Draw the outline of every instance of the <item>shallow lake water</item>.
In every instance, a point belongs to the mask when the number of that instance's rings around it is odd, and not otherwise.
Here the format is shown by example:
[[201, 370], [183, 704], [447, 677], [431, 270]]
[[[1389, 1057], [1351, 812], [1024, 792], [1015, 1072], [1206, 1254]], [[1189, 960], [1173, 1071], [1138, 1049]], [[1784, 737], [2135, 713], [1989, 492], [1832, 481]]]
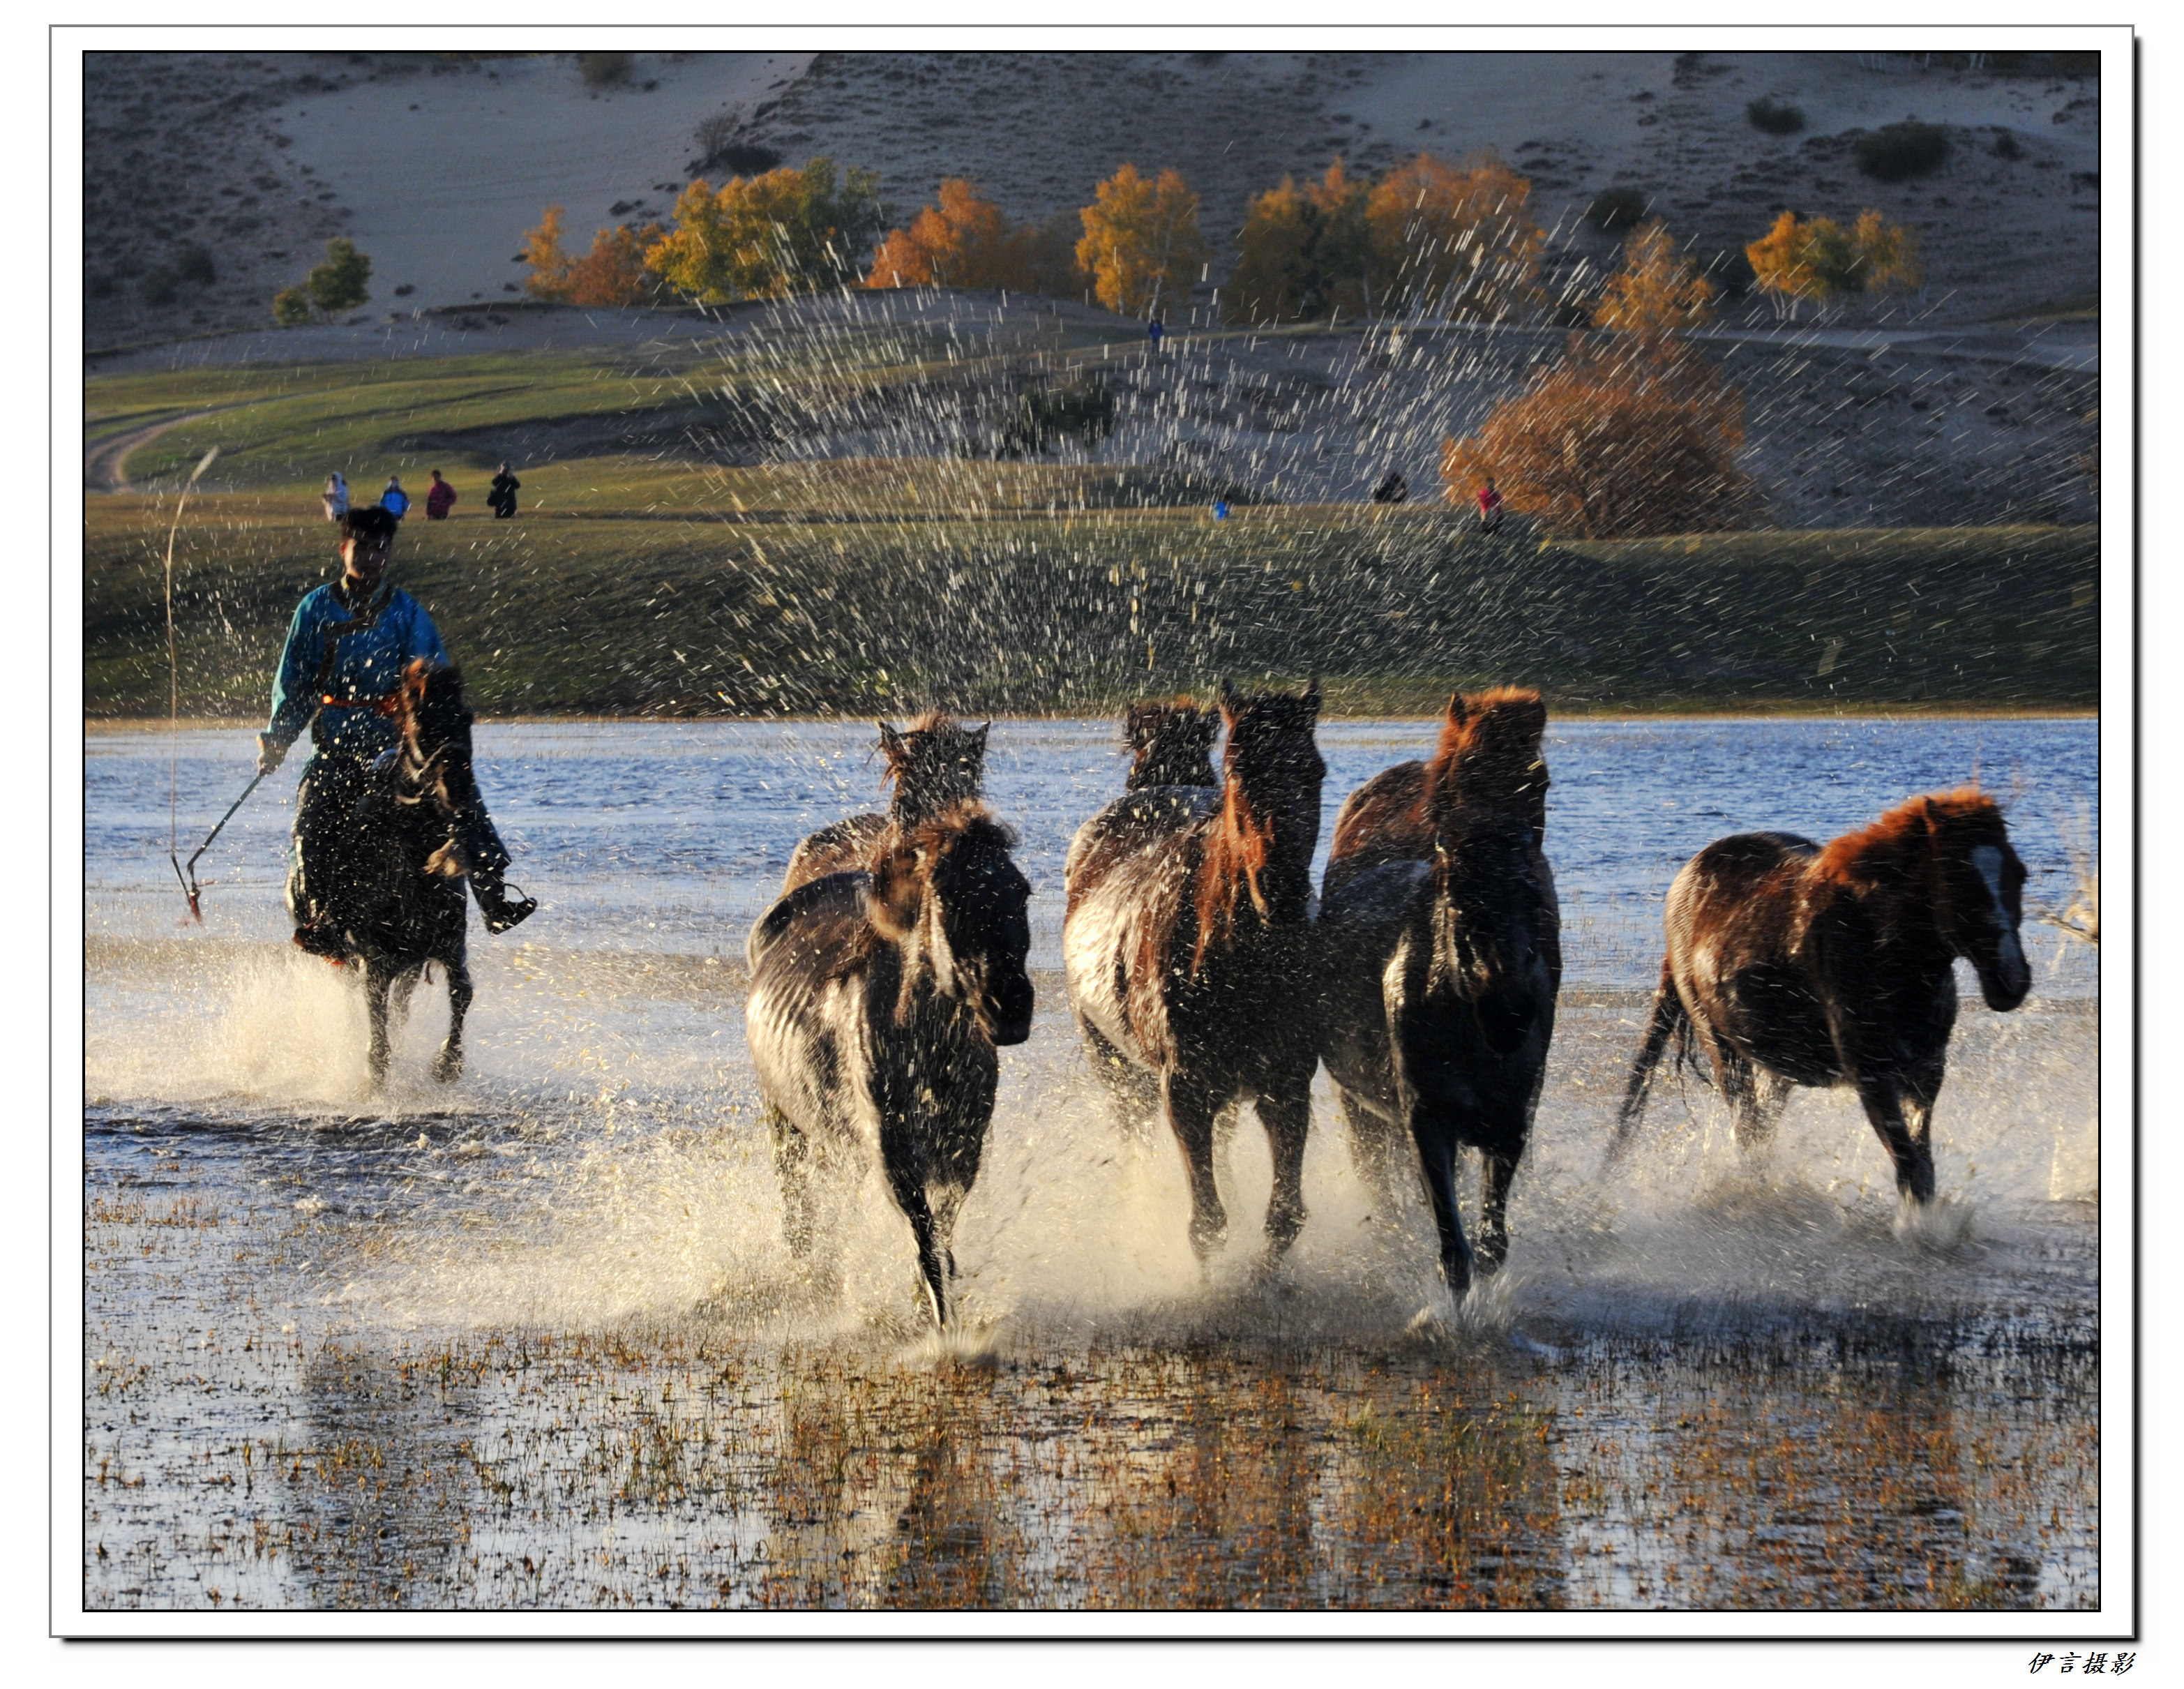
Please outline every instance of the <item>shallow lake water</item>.
[[[743, 940], [804, 832], [881, 800], [871, 727], [856, 724], [507, 725], [479, 730], [479, 777], [541, 913], [506, 938], [474, 933], [469, 1073], [445, 1090], [425, 1077], [445, 1003], [422, 989], [384, 1092], [365, 1092], [363, 1010], [342, 973], [287, 947], [280, 887], [294, 769], [268, 783], [206, 858], [205, 924], [189, 925], [166, 858], [171, 778], [185, 854], [249, 777], [243, 731], [92, 734], [86, 786], [84, 1601], [88, 1608], [560, 1606], [2084, 1607], [2100, 1597], [2098, 954], [2030, 914], [2070, 901], [2075, 852], [2095, 844], [2097, 722], [1855, 721], [1566, 723], [1551, 733], [1550, 843], [1566, 920], [1564, 999], [1535, 1136], [1512, 1199], [1509, 1268], [1457, 1307], [1439, 1285], [1422, 1201], [1371, 1214], [1320, 1084], [1306, 1168], [1306, 1229], [1272, 1273], [1253, 1248], [1271, 1175], [1248, 1112], [1220, 1155], [1232, 1243], [1203, 1274], [1184, 1240], [1188, 1203], [1174, 1147], [1119, 1134], [1084, 1071], [1058, 977], [1061, 862], [1073, 828], [1120, 789], [1124, 759], [1111, 722], [999, 722], [987, 782], [1033, 885], [1038, 1023], [1029, 1044], [1006, 1052], [990, 1146], [956, 1238], [964, 1331], [943, 1343], [922, 1329], [905, 1225], [869, 1178], [841, 1239], [843, 1282], [821, 1295], [788, 1258], [743, 1039]], [[1935, 1126], [1940, 1202], [1914, 1222], [1898, 1215], [1886, 1156], [1847, 1095], [1799, 1093], [1763, 1165], [1745, 1164], [1713, 1095], [1695, 1083], [1659, 1094], [1630, 1162], [1604, 1178], [1606, 1129], [1658, 966], [1660, 900], [1678, 865], [1712, 838], [1764, 826], [1825, 838], [1974, 774], [2003, 797], [2025, 860], [2034, 995], [2008, 1017], [1967, 999]], [[1341, 798], [1373, 772], [1431, 746], [1431, 722], [1327, 723], [1323, 844]]]

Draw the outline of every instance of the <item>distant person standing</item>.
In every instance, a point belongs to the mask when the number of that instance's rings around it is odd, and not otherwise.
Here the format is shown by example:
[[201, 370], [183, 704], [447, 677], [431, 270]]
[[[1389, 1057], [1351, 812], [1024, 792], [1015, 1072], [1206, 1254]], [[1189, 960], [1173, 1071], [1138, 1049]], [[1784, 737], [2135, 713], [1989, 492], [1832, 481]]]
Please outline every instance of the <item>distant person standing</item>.
[[1212, 516], [1215, 521], [1225, 521], [1229, 514], [1229, 505], [1226, 497], [1217, 497], [1212, 508]]
[[405, 516], [411, 502], [402, 488], [398, 476], [391, 476], [388, 482], [379, 499], [380, 506], [393, 515], [398, 522]]
[[1489, 476], [1477, 494], [1480, 526], [1483, 532], [1490, 534], [1497, 532], [1502, 524], [1503, 511], [1503, 499], [1496, 486], [1493, 477]]
[[1371, 493], [1372, 501], [1377, 504], [1402, 504], [1407, 499], [1407, 482], [1397, 470], [1391, 469]]
[[348, 514], [349, 497], [345, 478], [340, 471], [337, 471], [330, 474], [322, 495], [322, 505], [326, 519], [332, 521], [339, 521]]
[[435, 468], [430, 472], [431, 479], [426, 499], [426, 511], [428, 521], [445, 521], [452, 507], [459, 499], [454, 488], [443, 478], [440, 471]]
[[516, 509], [516, 493], [521, 482], [510, 472], [510, 465], [504, 461], [499, 465], [499, 471], [489, 487], [488, 503], [496, 520], [513, 517]]
[[1156, 315], [1149, 320], [1147, 329], [1150, 353], [1156, 357], [1159, 354], [1164, 332], [1164, 326], [1159, 316]]

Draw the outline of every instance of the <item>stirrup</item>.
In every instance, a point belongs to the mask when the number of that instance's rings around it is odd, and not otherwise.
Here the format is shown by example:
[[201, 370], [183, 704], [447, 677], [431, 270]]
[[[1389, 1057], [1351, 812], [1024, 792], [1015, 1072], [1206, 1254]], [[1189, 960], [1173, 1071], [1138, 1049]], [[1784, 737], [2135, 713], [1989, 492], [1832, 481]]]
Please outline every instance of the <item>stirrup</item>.
[[492, 905], [488, 907], [482, 901], [481, 911], [488, 932], [497, 935], [509, 931], [528, 917], [538, 907], [537, 900], [526, 896], [510, 900], [502, 890], [496, 889]]

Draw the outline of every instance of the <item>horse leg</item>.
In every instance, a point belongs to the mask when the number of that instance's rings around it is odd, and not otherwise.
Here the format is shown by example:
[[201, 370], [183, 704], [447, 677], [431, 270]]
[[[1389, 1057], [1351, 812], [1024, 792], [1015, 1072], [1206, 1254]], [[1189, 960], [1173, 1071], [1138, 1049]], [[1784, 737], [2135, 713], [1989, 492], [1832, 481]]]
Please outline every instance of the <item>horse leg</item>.
[[1717, 1041], [1712, 1055], [1717, 1085], [1730, 1112], [1733, 1134], [1739, 1148], [1750, 1159], [1757, 1159], [1766, 1149], [1768, 1132], [1762, 1112], [1753, 1066], [1724, 1040]]
[[767, 1108], [765, 1120], [771, 1140], [772, 1161], [784, 1198], [783, 1236], [793, 1257], [801, 1262], [809, 1255], [813, 1238], [813, 1204], [811, 1187], [811, 1155], [810, 1140], [777, 1109]]
[[1923, 1206], [1932, 1201], [1935, 1193], [1933, 1163], [1925, 1135], [1930, 1116], [1930, 1109], [1918, 1109], [1919, 1135], [1914, 1137], [1906, 1123], [1905, 1101], [1892, 1079], [1859, 1079], [1857, 1087], [1860, 1101], [1873, 1127], [1890, 1154], [1894, 1163], [1900, 1196], [1906, 1196]]
[[1160, 1112], [1158, 1085], [1153, 1076], [1125, 1056], [1107, 1038], [1088, 1022], [1080, 1022], [1089, 1061], [1107, 1094], [1121, 1135], [1134, 1146], [1146, 1141], [1149, 1127]]
[[1295, 1075], [1286, 1076], [1274, 1085], [1259, 1090], [1255, 1107], [1268, 1138], [1274, 1175], [1266, 1222], [1269, 1260], [1279, 1258], [1290, 1246], [1306, 1223], [1306, 1212], [1301, 1190], [1301, 1168], [1308, 1133], [1310, 1113], [1310, 1069], [1300, 1083]]
[[1372, 1205], [1370, 1216], [1386, 1224], [1394, 1223], [1396, 1201], [1394, 1175], [1395, 1138], [1390, 1125], [1364, 1106], [1356, 1095], [1338, 1084], [1334, 1086], [1337, 1108], [1344, 1123], [1352, 1167]]
[[1523, 1145], [1513, 1152], [1482, 1149], [1480, 1238], [1478, 1251], [1478, 1267], [1482, 1274], [1490, 1275], [1498, 1271], [1506, 1261], [1508, 1242], [1506, 1213], [1508, 1193], [1521, 1157]]
[[[919, 1266], [935, 1325], [944, 1329], [948, 1324], [947, 1281], [950, 1273], [941, 1224], [929, 1197], [923, 1157], [888, 1156], [886, 1171], [892, 1195], [911, 1224], [915, 1240]], [[944, 1203], [948, 1224], [952, 1228], [953, 1203]]]
[[369, 1022], [368, 1077], [370, 1086], [376, 1090], [384, 1082], [389, 1060], [388, 998], [393, 972], [380, 961], [367, 958], [364, 966], [364, 988]]
[[439, 958], [448, 973], [450, 1027], [435, 1060], [432, 1071], [437, 1082], [448, 1084], [460, 1078], [464, 1068], [463, 1036], [466, 1015], [474, 996], [474, 986], [465, 957], [460, 954], [452, 958]]
[[1421, 1172], [1439, 1234], [1441, 1269], [1452, 1296], [1460, 1301], [1470, 1288], [1474, 1264], [1474, 1252], [1463, 1232], [1455, 1181], [1457, 1146], [1454, 1135], [1440, 1121], [1430, 1120], [1414, 1106], [1412, 1112], [1412, 1134], [1418, 1152]]
[[1202, 1263], [1222, 1242], [1226, 1232], [1226, 1215], [1217, 1193], [1212, 1167], [1213, 1122], [1218, 1104], [1214, 1089], [1200, 1079], [1171, 1069], [1162, 1079], [1162, 1104], [1184, 1162], [1193, 1207], [1189, 1235], [1192, 1247]]

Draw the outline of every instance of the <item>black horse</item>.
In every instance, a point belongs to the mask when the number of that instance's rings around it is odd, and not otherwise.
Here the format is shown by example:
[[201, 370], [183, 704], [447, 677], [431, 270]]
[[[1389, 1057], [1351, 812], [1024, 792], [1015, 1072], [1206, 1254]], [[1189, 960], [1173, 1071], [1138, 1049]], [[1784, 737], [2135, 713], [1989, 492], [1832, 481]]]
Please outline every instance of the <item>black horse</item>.
[[1270, 1259], [1288, 1249], [1306, 1221], [1301, 1174], [1310, 1119], [1310, 1083], [1318, 1060], [1312, 1041], [1311, 861], [1316, 848], [1324, 765], [1313, 739], [1321, 700], [1316, 682], [1301, 696], [1241, 694], [1223, 682], [1220, 709], [1228, 731], [1220, 788], [1158, 784], [1137, 790], [1106, 807], [1078, 830], [1067, 861], [1064, 960], [1072, 1005], [1092, 1057], [1134, 1128], [1134, 1093], [1156, 1101], [1178, 1143], [1191, 1192], [1190, 1244], [1203, 1260], [1223, 1241], [1227, 1221], [1212, 1171], [1215, 1121], [1238, 1098], [1251, 1097], [1270, 1144], [1275, 1176], [1265, 1224]]
[[1736, 834], [1707, 845], [1675, 877], [1665, 903], [1667, 951], [1646, 1034], [1630, 1076], [1609, 1161], [1619, 1157], [1643, 1109], [1653, 1072], [1671, 1044], [1693, 1067], [1693, 1045], [1704, 1051], [1741, 1147], [1753, 1152], [1765, 1146], [1793, 1087], [1851, 1086], [1893, 1162], [1901, 1196], [1924, 1205], [1936, 1194], [1930, 1129], [1958, 1004], [1953, 961], [1970, 962], [1990, 1009], [2014, 1011], [2029, 993], [2031, 973], [2019, 937], [2025, 871], [1995, 801], [1974, 789], [1914, 798], [1825, 847], [1792, 834]]
[[463, 1072], [463, 1026], [474, 992], [466, 960], [468, 892], [465, 865], [456, 838], [466, 794], [475, 790], [471, 772], [472, 715], [465, 704], [460, 671], [420, 659], [411, 661], [393, 694], [381, 706], [397, 723], [398, 744], [361, 774], [346, 826], [328, 833], [325, 925], [338, 934], [339, 963], [361, 969], [370, 1023], [369, 1067], [374, 1085], [383, 1080], [388, 1062], [390, 996], [398, 1013], [404, 1010], [426, 964], [437, 962], [448, 975], [450, 1028], [432, 1066], [435, 1079], [450, 1083]]
[[1125, 738], [1134, 761], [1126, 781], [1126, 790], [1135, 792], [1161, 786], [1213, 788], [1220, 785], [1220, 776], [1212, 766], [1210, 752], [1221, 725], [1217, 711], [1201, 708], [1187, 697], [1169, 702], [1142, 701], [1129, 705], [1125, 716]]
[[[1561, 968], [1558, 911], [1552, 873], [1541, 850], [1546, 772], [1540, 749], [1546, 715], [1536, 693], [1507, 690], [1451, 699], [1436, 757], [1387, 770], [1351, 795], [1339, 817], [1318, 922], [1321, 1001], [1320, 1045], [1350, 1136], [1353, 1159], [1384, 1214], [1392, 1203], [1395, 1169], [1407, 1162], [1421, 1171], [1439, 1231], [1440, 1266], [1452, 1295], [1467, 1292], [1475, 1268], [1492, 1273], [1507, 1257], [1507, 1194], [1531, 1133], [1554, 1023]], [[1476, 1257], [1463, 1232], [1453, 1178], [1458, 1150], [1474, 1146], [1482, 1155], [1480, 1239]]]
[[857, 814], [826, 826], [802, 840], [793, 853], [781, 892], [784, 896], [803, 884], [835, 872], [867, 870], [889, 827], [912, 827], [961, 803], [982, 800], [983, 760], [990, 722], [970, 730], [942, 711], [928, 711], [911, 720], [900, 733], [885, 722], [878, 722], [885, 778], [895, 788], [889, 814]]
[[861, 1153], [883, 1168], [892, 1198], [910, 1223], [935, 1324], [947, 1324], [955, 1218], [977, 1176], [996, 1096], [999, 1046], [1022, 1043], [1030, 1034], [1034, 993], [1027, 970], [1029, 885], [1010, 856], [1014, 836], [978, 803], [960, 803], [916, 826], [891, 828], [866, 870], [835, 873], [805, 883], [777, 901], [755, 927], [747, 949], [752, 979], [746, 1023], [786, 1207], [784, 1233], [794, 1255], [808, 1255], [816, 1229], [813, 1175]]

